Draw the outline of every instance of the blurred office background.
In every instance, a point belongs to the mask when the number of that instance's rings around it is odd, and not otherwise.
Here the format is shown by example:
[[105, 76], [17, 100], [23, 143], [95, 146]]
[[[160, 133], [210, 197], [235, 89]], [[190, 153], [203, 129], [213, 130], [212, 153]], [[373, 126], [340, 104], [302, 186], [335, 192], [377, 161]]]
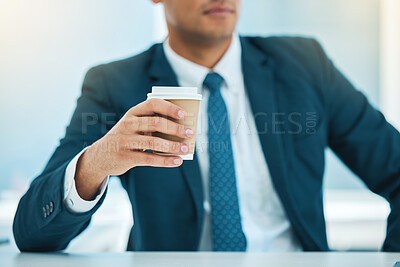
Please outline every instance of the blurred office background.
[[[85, 72], [92, 66], [133, 55], [145, 49], [155, 42], [162, 41], [166, 34], [162, 7], [153, 5], [150, 0], [126, 0], [114, 1], [100, 0], [38, 1], [0, 0], [0, 211], [0, 237], [10, 234], [13, 215], [18, 199], [28, 186], [30, 181], [40, 173], [62, 136], [74, 109]], [[400, 106], [396, 103], [400, 97], [400, 0], [243, 0], [238, 32], [244, 35], [302, 35], [318, 38], [329, 55], [355, 86], [365, 93], [373, 105], [383, 110], [388, 119], [400, 129]], [[327, 163], [325, 188], [326, 213], [329, 243], [333, 249], [350, 250], [377, 250], [381, 246], [385, 233], [386, 217], [390, 209], [384, 200], [368, 192], [360, 181], [327, 149]], [[128, 229], [132, 223], [129, 203], [117, 180], [111, 182], [108, 197], [87, 231], [70, 245], [70, 250], [101, 251], [107, 250], [116, 251], [125, 249]]]

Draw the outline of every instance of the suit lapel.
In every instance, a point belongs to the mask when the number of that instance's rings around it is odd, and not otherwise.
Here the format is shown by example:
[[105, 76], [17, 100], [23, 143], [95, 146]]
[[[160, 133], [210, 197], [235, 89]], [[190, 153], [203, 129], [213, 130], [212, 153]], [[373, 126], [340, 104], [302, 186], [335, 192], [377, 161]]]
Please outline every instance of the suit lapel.
[[282, 139], [279, 133], [274, 132], [272, 121], [273, 115], [278, 112], [276, 97], [275, 93], [273, 61], [269, 58], [246, 38], [241, 38], [242, 46], [242, 63], [245, 86], [247, 91], [262, 147], [268, 166], [275, 189], [280, 197], [283, 205], [287, 208], [289, 206], [287, 193], [285, 185], [286, 169], [282, 143]]
[[[199, 239], [202, 227], [203, 217], [203, 188], [200, 171], [199, 165], [197, 157], [195, 152], [193, 160], [186, 160], [179, 168], [181, 173], [186, 181], [187, 184], [193, 198], [197, 216], [198, 237]], [[154, 45], [154, 53], [153, 60], [150, 67], [149, 72], [152, 86], [179, 86], [177, 81], [177, 77], [167, 59], [163, 50], [162, 45]], [[151, 85], [150, 88], [151, 91]]]

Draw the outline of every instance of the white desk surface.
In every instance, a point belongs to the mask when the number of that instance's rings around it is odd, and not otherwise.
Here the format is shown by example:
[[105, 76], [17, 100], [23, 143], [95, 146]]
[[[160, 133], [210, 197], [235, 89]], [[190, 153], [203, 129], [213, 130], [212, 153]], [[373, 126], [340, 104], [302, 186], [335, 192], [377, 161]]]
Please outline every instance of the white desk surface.
[[317, 267], [344, 267], [348, 266], [355, 267], [393, 267], [396, 261], [400, 261], [400, 253], [342, 253], [331, 252], [329, 253], [211, 253], [202, 252], [192, 253], [180, 253], [166, 252], [162, 253], [146, 252], [103, 253], [6, 253], [0, 252], [0, 266], [38, 266], [42, 267], [53, 266], [59, 267], [70, 266], [81, 266], [90, 267], [109, 266], [122, 267], [126, 266], [133, 267], [140, 267], [144, 266], [148, 267], [163, 266], [210, 267], [215, 266], [220, 267], [227, 266], [232, 267], [241, 266], [298, 267], [296, 266]]

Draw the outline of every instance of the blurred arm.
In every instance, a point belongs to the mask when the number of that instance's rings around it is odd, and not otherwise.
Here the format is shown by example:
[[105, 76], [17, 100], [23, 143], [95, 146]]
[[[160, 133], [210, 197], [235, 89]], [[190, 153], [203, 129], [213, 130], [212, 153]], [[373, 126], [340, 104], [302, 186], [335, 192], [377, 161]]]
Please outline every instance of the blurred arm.
[[391, 212], [388, 218], [387, 235], [383, 249], [389, 251], [400, 251], [400, 134], [393, 126], [388, 123], [383, 115], [371, 105], [363, 94], [355, 89], [348, 81], [335, 67], [325, 54], [319, 44], [315, 43], [321, 62], [321, 87], [324, 91], [327, 113], [329, 124], [329, 145], [338, 156], [352, 171], [358, 175], [371, 190], [388, 200], [391, 206]]

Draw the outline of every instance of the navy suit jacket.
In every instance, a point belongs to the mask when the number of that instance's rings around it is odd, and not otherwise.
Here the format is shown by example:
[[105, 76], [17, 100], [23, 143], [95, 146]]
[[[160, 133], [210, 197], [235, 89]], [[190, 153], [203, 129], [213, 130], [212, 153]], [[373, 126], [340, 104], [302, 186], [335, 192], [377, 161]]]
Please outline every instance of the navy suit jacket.
[[[319, 44], [313, 39], [285, 37], [241, 37], [244, 81], [273, 183], [297, 237], [305, 251], [328, 251], [323, 209], [322, 192], [325, 148], [330, 147], [347, 166], [360, 177], [369, 188], [389, 201], [392, 209], [388, 220], [387, 235], [383, 250], [400, 251], [400, 133], [387, 122], [382, 114], [371, 106], [364, 95], [355, 89], [326, 56]], [[92, 216], [101, 204], [105, 195], [91, 211], [80, 214], [70, 213], [63, 204], [63, 181], [66, 168], [71, 159], [83, 149], [103, 136], [123, 115], [127, 110], [146, 99], [146, 95], [154, 85], [174, 86], [178, 85], [176, 76], [166, 58], [161, 44], [156, 44], [142, 54], [123, 60], [95, 67], [87, 73], [75, 112], [63, 138], [41, 175], [36, 178], [20, 201], [15, 217], [13, 227], [16, 243], [21, 251], [48, 251], [65, 249], [70, 241], [87, 227]], [[198, 249], [203, 219], [203, 190], [198, 161], [195, 154], [193, 161], [186, 161], [179, 168], [136, 167], [119, 177], [130, 198], [135, 222], [129, 239], [128, 250], [147, 251], [190, 251]]]

